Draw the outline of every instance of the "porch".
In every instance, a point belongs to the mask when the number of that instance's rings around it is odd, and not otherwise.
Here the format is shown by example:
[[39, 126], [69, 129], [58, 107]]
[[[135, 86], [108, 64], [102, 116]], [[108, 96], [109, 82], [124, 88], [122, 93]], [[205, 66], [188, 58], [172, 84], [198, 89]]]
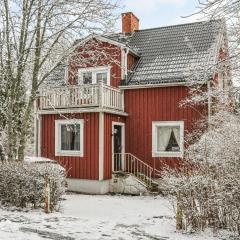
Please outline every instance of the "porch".
[[38, 106], [38, 110], [68, 109], [85, 108], [95, 108], [106, 109], [115, 111], [124, 112], [124, 99], [123, 92], [117, 88], [110, 86], [101, 82], [97, 84], [63, 86], [59, 87], [49, 88], [42, 89], [39, 95]]

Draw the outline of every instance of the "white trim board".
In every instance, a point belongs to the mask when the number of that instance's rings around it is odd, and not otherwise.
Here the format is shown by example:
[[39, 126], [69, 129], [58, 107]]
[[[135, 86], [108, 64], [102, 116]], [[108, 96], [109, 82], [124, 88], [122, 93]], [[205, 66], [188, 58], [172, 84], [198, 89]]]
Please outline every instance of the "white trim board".
[[55, 108], [57, 109], [41, 110], [36, 113], [43, 115], [54, 114], [63, 114], [80, 113], [85, 113], [100, 112], [109, 113], [122, 116], [128, 116], [128, 113], [115, 110], [112, 110], [104, 108], [98, 108], [100, 107], [94, 108], [90, 108], [84, 107], [86, 108], [77, 108], [65, 109], [61, 109]]
[[38, 140], [37, 138], [38, 144], [37, 148], [38, 148], [37, 156], [40, 157], [42, 156], [41, 147], [42, 149], [42, 116], [38, 114], [38, 134], [37, 132], [38, 136]]
[[[152, 157], [183, 157], [184, 149], [184, 121], [153, 121], [152, 124]], [[157, 127], [164, 127], [164, 126], [168, 127], [178, 126], [180, 127], [180, 145], [180, 152], [158, 152], [157, 149]]]
[[104, 113], [100, 112], [102, 113], [99, 113], [99, 180], [103, 180], [104, 178], [104, 116], [105, 118]]

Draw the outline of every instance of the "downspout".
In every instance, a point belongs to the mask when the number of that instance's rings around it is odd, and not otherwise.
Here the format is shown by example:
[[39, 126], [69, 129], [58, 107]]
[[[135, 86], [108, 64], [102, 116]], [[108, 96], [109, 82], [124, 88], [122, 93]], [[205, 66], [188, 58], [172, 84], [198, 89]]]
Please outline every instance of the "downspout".
[[211, 116], [211, 94], [210, 96], [211, 88], [211, 84], [210, 79], [207, 83], [208, 98], [208, 126], [210, 124]]
[[[128, 65], [128, 58], [129, 48], [121, 48], [121, 80], [126, 82], [127, 81]], [[122, 109], [124, 112], [124, 89], [120, 89], [122, 96]]]
[[121, 50], [121, 76], [122, 80], [126, 80], [128, 69], [128, 58], [129, 48], [122, 47]]
[[124, 80], [125, 74], [125, 48], [121, 47], [121, 80]]
[[124, 79], [127, 80], [128, 68], [128, 60], [129, 48], [126, 48], [124, 62], [125, 62], [124, 65], [125, 65], [124, 68], [125, 72], [124, 70]]

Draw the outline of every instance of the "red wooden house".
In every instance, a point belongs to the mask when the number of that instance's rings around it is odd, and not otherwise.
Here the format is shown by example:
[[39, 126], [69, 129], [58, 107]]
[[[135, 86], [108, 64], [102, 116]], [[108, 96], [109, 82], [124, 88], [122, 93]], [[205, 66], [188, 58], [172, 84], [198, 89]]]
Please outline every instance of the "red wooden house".
[[[63, 68], [57, 72], [48, 80], [51, 86], [45, 86], [41, 91], [37, 112], [36, 129], [36, 155], [57, 160], [68, 169], [68, 184], [70, 190], [89, 193], [99, 193], [103, 194], [114, 190], [114, 187], [122, 173], [126, 173], [142, 186], [151, 187], [154, 179], [164, 163], [175, 166], [184, 155], [184, 136], [191, 131], [196, 121], [211, 114], [211, 98], [206, 106], [187, 107], [183, 108], [178, 104], [189, 96], [189, 81], [196, 80], [208, 90], [212, 80], [217, 81], [221, 87], [228, 86], [229, 78], [220, 73], [221, 65], [217, 64], [220, 51], [224, 51], [227, 43], [224, 25], [221, 20], [216, 20], [149, 29], [139, 30], [139, 19], [131, 12], [122, 14], [122, 32], [114, 34], [92, 35], [82, 40], [76, 42], [73, 55], [69, 60], [67, 69]], [[74, 61], [80, 56], [81, 61]], [[92, 58], [89, 62], [83, 60]]]

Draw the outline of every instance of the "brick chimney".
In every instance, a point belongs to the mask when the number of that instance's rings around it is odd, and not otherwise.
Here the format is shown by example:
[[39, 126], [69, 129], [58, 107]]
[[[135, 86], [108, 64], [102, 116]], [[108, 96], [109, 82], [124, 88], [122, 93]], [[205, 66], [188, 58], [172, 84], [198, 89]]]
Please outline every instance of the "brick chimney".
[[134, 31], [135, 30], [139, 30], [139, 19], [131, 12], [125, 12], [127, 13], [122, 13], [122, 32], [125, 33], [130, 33]]

